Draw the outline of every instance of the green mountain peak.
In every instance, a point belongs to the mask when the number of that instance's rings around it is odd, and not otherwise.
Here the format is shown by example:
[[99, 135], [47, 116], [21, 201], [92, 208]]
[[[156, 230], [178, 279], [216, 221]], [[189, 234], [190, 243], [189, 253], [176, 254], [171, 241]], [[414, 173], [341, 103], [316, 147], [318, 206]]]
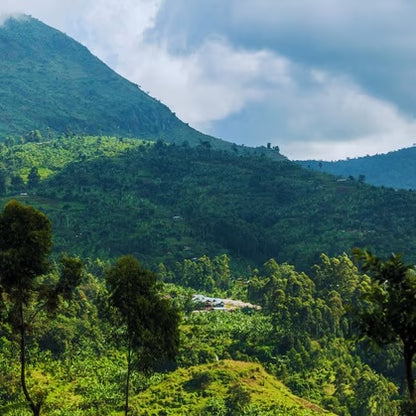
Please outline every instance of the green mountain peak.
[[90, 53], [88, 49], [70, 37], [32, 17], [9, 17], [0, 28], [0, 59], [2, 63], [0, 70], [0, 135], [23, 135], [32, 130], [51, 130], [58, 133], [93, 134], [161, 139], [171, 142], [181, 143], [186, 141], [192, 146], [208, 140], [215, 147], [229, 147], [229, 144], [198, 132], [179, 120], [169, 108], [145, 93], [135, 84], [123, 78]]

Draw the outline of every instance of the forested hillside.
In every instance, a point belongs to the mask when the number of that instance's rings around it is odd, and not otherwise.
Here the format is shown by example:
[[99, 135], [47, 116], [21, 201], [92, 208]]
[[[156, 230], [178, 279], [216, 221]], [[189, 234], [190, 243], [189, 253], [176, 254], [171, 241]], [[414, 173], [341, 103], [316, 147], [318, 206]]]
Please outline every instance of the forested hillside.
[[0, 28], [0, 59], [2, 63], [0, 67], [0, 133], [1, 137], [25, 135], [33, 130], [40, 130], [44, 135], [49, 132], [99, 134], [166, 139], [181, 143], [186, 140], [191, 144], [197, 144], [201, 141], [206, 141], [217, 147], [230, 147], [229, 143], [205, 135], [193, 129], [178, 119], [167, 107], [145, 93], [136, 85], [118, 75], [93, 55], [83, 46], [64, 34], [31, 17], [22, 16], [18, 18], [9, 18]]
[[312, 160], [298, 161], [297, 163], [306, 168], [329, 173], [347, 178], [351, 176], [357, 179], [373, 185], [391, 187], [397, 189], [416, 189], [416, 147], [411, 147], [383, 154], [330, 162]]
[[[271, 257], [306, 270], [318, 259], [321, 252], [335, 255], [350, 251], [353, 246], [368, 247], [379, 253], [403, 252], [412, 260], [416, 254], [415, 193], [372, 187], [354, 180], [341, 181], [330, 175], [308, 171], [290, 162], [274, 162], [263, 156], [249, 156], [214, 150], [201, 145], [196, 148], [102, 137], [61, 137], [47, 142], [5, 146], [1, 148], [3, 163], [3, 195], [16, 196], [45, 210], [54, 223], [56, 250], [72, 252], [86, 257], [93, 256], [110, 258], [129, 252], [139, 257], [149, 265], [156, 265], [160, 261], [173, 263], [177, 260], [227, 252], [242, 264], [261, 264]], [[42, 180], [28, 179], [33, 168]]]

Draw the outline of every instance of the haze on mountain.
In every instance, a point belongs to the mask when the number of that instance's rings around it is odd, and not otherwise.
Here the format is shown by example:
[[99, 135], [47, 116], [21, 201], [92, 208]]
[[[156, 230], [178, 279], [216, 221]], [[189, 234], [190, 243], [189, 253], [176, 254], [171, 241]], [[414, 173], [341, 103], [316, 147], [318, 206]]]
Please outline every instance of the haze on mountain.
[[305, 168], [329, 173], [347, 178], [351, 177], [376, 186], [385, 186], [397, 189], [409, 189], [416, 190], [416, 147], [411, 147], [387, 153], [344, 160], [330, 162], [315, 160], [298, 161], [298, 163]]
[[[36, 19], [26, 16], [7, 19], [0, 28], [0, 57], [2, 64], [0, 68], [0, 137], [25, 135], [32, 130], [46, 132], [109, 135], [158, 139], [179, 143], [187, 142], [193, 146], [207, 141], [216, 148], [231, 149], [233, 144], [200, 133], [181, 121], [161, 102], [145, 93], [136, 85], [117, 74], [88, 51], [85, 47], [59, 31], [48, 26]], [[302, 166], [313, 168], [345, 177], [365, 175], [367, 183], [407, 189], [416, 189], [416, 177], [411, 156], [413, 149], [383, 155], [332, 162], [306, 161], [300, 162]], [[280, 157], [276, 151], [268, 153], [275, 158]]]
[[386, 152], [411, 145], [416, 137], [414, 72], [416, 51], [414, 17], [416, 13], [416, 3], [405, 0], [362, 1], [306, 0], [289, 1], [257, 0], [200, 0], [192, 2], [185, 0], [97, 0], [93, 1], [49, 0], [3, 0], [0, 5], [0, 13], [23, 13], [30, 14], [68, 34], [83, 44], [118, 73], [139, 85], [166, 104], [183, 120], [204, 133], [249, 146], [258, 146], [270, 142], [291, 159], [312, 159], [335, 160]]

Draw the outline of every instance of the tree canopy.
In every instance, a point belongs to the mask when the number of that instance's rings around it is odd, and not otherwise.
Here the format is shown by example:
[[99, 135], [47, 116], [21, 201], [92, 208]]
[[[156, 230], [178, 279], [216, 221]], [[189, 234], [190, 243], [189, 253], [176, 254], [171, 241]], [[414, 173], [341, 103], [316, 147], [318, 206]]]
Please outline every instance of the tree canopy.
[[179, 322], [179, 314], [166, 298], [160, 296], [156, 275], [149, 271], [142, 268], [139, 263], [133, 256], [127, 255], [118, 259], [114, 266], [107, 271], [107, 280], [110, 304], [118, 310], [125, 327], [125, 343], [127, 347], [127, 376], [125, 394], [125, 415], [128, 411], [129, 387], [131, 371], [136, 368], [141, 370], [148, 371], [165, 359], [173, 359], [177, 351], [179, 340], [178, 326]]
[[79, 259], [62, 257], [60, 278], [55, 282], [51, 282], [41, 277], [51, 270], [51, 264], [49, 256], [52, 244], [51, 231], [51, 223], [45, 215], [34, 208], [12, 200], [5, 207], [0, 216], [0, 299], [1, 315], [3, 322], [9, 324], [14, 334], [18, 336], [19, 342], [20, 364], [20, 379], [23, 392], [31, 410], [35, 416], [39, 415], [43, 400], [42, 396], [35, 398], [29, 391], [26, 381], [26, 335], [38, 314], [44, 309], [51, 315], [57, 310], [60, 298], [71, 299], [73, 288], [80, 283], [81, 277], [82, 264]]
[[364, 334], [380, 344], [387, 344], [397, 341], [401, 343], [403, 350], [403, 357], [405, 365], [405, 373], [410, 399], [416, 411], [416, 393], [412, 365], [414, 356], [416, 352], [416, 273], [413, 265], [404, 264], [401, 254], [392, 254], [387, 260], [383, 260], [367, 250], [362, 250], [357, 248], [352, 251], [357, 261], [361, 262], [363, 270], [370, 275], [371, 280], [364, 293], [360, 313], [361, 328]]

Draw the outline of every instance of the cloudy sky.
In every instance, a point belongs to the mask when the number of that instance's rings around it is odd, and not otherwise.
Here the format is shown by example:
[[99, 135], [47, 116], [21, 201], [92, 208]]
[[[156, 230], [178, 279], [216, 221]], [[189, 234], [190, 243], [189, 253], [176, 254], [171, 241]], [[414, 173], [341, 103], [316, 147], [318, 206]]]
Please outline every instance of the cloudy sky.
[[412, 145], [416, 140], [416, 2], [411, 0], [80, 0], [0, 0], [0, 14], [23, 12], [63, 31], [82, 43], [111, 67], [169, 106], [180, 118], [199, 130], [236, 143], [254, 146], [272, 143], [291, 159], [319, 159], [330, 160], [384, 152]]

